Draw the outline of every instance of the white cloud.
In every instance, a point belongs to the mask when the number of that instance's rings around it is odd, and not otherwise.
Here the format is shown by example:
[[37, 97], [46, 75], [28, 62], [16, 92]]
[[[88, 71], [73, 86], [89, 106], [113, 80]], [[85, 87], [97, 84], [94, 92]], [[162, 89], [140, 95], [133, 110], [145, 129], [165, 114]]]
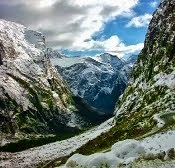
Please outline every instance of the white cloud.
[[121, 58], [122, 57], [129, 54], [129, 55], [133, 54], [137, 54], [143, 49], [144, 45], [144, 43], [137, 43], [139, 44], [131, 45], [127, 45], [129, 46], [124, 45], [116, 48], [115, 50], [111, 51], [108, 52], [112, 54], [115, 55], [116, 55]]
[[144, 45], [145, 44], [141, 43], [134, 45], [125, 45], [117, 36], [113, 36], [108, 39], [102, 42], [101, 43], [101, 47], [102, 45], [105, 51], [106, 52], [116, 55], [119, 57], [122, 57], [127, 54], [132, 54], [140, 52]]
[[[118, 16], [132, 17], [133, 13], [133, 8], [138, 4], [139, 0], [36, 0], [32, 0], [28, 1], [22, 0], [0, 0], [0, 16], [5, 19], [13, 21], [19, 22], [34, 29], [44, 32], [46, 37], [46, 41], [49, 46], [60, 49], [63, 48], [75, 50], [81, 50], [93, 47], [95, 42], [91, 42], [88, 47], [87, 39], [91, 39], [92, 35], [95, 33], [103, 30], [105, 23], [113, 19]], [[96, 46], [97, 45], [101, 42], [97, 42]]]
[[25, 6], [31, 5], [28, 7], [38, 7], [36, 8], [41, 7], [41, 8], [51, 6], [57, 1], [59, 0], [36, 0], [38, 1], [34, 0], [27, 0], [29, 1], [21, 0], [7, 0], [9, 1], [5, 0], [1, 0], [0, 3], [0, 5], [8, 5], [12, 6], [17, 5], [27, 5]]
[[154, 1], [150, 3], [150, 5], [152, 8], [156, 8], [158, 6], [158, 2]]
[[143, 27], [147, 26], [152, 18], [152, 15], [150, 14], [147, 14], [143, 15], [132, 18], [126, 26], [127, 27], [137, 27], [135, 28]]
[[103, 53], [103, 52], [107, 52], [113, 54], [113, 55], [117, 55], [118, 57], [122, 57], [127, 54], [132, 54], [140, 52], [140, 51], [143, 47], [143, 45], [145, 44], [141, 43], [134, 45], [126, 45], [120, 40], [118, 36], [115, 35], [105, 40], [99, 41], [94, 41], [93, 39], [89, 40], [82, 45], [83, 49], [86, 50], [92, 51], [93, 50], [97, 50]]

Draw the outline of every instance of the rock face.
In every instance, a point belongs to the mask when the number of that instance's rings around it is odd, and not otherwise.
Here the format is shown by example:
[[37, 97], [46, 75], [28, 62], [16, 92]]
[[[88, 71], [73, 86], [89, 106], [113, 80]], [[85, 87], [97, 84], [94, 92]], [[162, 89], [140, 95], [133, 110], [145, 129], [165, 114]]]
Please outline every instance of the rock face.
[[142, 131], [147, 131], [155, 127], [159, 127], [160, 128], [169, 126], [174, 123], [175, 109], [175, 0], [165, 0], [161, 2], [159, 7], [154, 14], [149, 27], [145, 42], [144, 47], [140, 54], [136, 65], [133, 70], [131, 79], [129, 85], [120, 99], [118, 103], [118, 107], [116, 110], [116, 119], [121, 122], [129, 119], [131, 121], [127, 127], [131, 129], [134, 128], [139, 130], [143, 133]]
[[78, 95], [84, 99], [92, 106], [107, 114], [112, 114], [114, 110], [116, 100], [123, 92], [126, 87], [128, 79], [129, 73], [131, 69], [130, 65], [131, 61], [128, 63], [120, 59], [116, 56], [106, 53], [101, 55], [93, 57], [72, 57], [74, 58], [66, 57], [62, 57], [51, 59], [52, 63], [53, 63], [58, 71], [61, 75], [67, 82], [72, 91], [76, 95]]
[[[16, 137], [21, 136], [24, 134], [44, 134], [57, 133], [77, 129], [82, 126], [84, 119], [78, 115], [80, 107], [74, 100], [74, 98], [62, 78], [52, 66], [48, 57], [48, 52], [45, 44], [45, 40], [41, 33], [33, 31], [21, 25], [14, 23], [0, 20], [0, 133], [2, 136], [8, 134]], [[88, 113], [91, 109], [85, 109]], [[76, 113], [72, 112], [76, 110]]]

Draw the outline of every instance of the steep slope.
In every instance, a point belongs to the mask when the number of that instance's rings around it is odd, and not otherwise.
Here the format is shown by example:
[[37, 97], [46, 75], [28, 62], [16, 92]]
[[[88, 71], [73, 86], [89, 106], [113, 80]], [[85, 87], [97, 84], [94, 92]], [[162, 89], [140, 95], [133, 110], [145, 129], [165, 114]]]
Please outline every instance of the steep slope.
[[170, 125], [174, 123], [175, 107], [175, 46], [175, 0], [164, 0], [161, 4], [157, 11], [154, 13], [153, 18], [150, 23], [144, 46], [144, 48], [140, 54], [138, 59], [137, 64], [134, 68], [132, 73], [132, 77], [129, 85], [120, 100], [118, 104], [118, 109], [116, 109], [116, 119], [119, 120], [126, 118], [131, 118], [135, 117], [135, 122], [134, 127], [138, 129], [146, 131], [147, 129], [151, 129], [156, 127], [156, 122], [158, 127], [165, 127]]
[[84, 99], [92, 106], [107, 114], [112, 114], [114, 110], [115, 103], [118, 98], [123, 92], [126, 87], [129, 73], [131, 69], [129, 65], [125, 62], [120, 59], [116, 56], [114, 56], [106, 53], [101, 55], [93, 57], [72, 57], [74, 58], [66, 57], [50, 59], [55, 66], [58, 71], [67, 82], [71, 89], [74, 94], [78, 95]]
[[[21, 25], [14, 23], [0, 20], [0, 133], [1, 137], [7, 137], [9, 134], [9, 139], [14, 138], [24, 138], [25, 136], [29, 136], [41, 134], [58, 134], [68, 132], [73, 132], [81, 128], [85, 123], [87, 125], [90, 120], [88, 115], [85, 116], [79, 109], [79, 102], [75, 103], [74, 98], [62, 78], [52, 66], [48, 57], [48, 51], [45, 45], [45, 40], [41, 33], [33, 31]], [[94, 111], [89, 108], [83, 108], [88, 113]]]

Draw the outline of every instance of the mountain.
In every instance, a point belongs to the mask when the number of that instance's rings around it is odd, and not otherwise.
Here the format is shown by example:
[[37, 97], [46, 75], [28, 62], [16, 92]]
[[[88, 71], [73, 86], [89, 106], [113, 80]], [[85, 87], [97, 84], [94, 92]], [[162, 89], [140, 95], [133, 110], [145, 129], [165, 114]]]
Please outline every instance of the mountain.
[[[116, 115], [114, 120], [112, 119], [93, 129], [73, 138], [59, 142], [50, 144], [37, 148], [13, 154], [9, 154], [3, 153], [0, 157], [6, 160], [0, 164], [3, 167], [14, 167], [14, 165], [22, 167], [36, 167], [45, 161], [50, 161], [43, 166], [46, 167], [58, 167], [67, 160], [66, 164], [60, 167], [68, 168], [85, 167], [127, 167], [138, 168], [143, 167], [148, 168], [152, 167], [157, 168], [166, 167], [164, 168], [175, 167], [175, 114], [174, 110], [175, 104], [175, 47], [175, 0], [163, 0], [154, 14], [148, 29], [145, 42], [144, 47], [139, 56], [136, 64], [133, 69], [130, 81], [124, 93], [120, 98], [116, 109], [115, 110]], [[71, 155], [72, 155], [68, 160], [66, 159]]]
[[84, 99], [92, 106], [98, 109], [106, 114], [112, 114], [115, 106], [116, 100], [123, 92], [126, 87], [128, 79], [129, 73], [131, 70], [130, 66], [131, 62], [126, 62], [120, 59], [116, 56], [108, 54], [109, 53], [105, 53], [98, 56], [90, 57], [91, 56], [81, 57], [54, 57], [51, 61], [63, 78], [68, 84], [70, 88], [75, 95], [78, 95]]
[[41, 135], [56, 134], [75, 132], [85, 126], [86, 128], [91, 124], [100, 122], [95, 118], [92, 120], [92, 114], [98, 116], [97, 111], [96, 111], [79, 98], [73, 96], [67, 85], [51, 64], [47, 54], [54, 53], [54, 50], [47, 50], [44, 37], [41, 33], [28, 29], [20, 24], [9, 22], [4, 20], [0, 20], [0, 132], [1, 136], [10, 139], [14, 138], [18, 139], [22, 139], [26, 137]]

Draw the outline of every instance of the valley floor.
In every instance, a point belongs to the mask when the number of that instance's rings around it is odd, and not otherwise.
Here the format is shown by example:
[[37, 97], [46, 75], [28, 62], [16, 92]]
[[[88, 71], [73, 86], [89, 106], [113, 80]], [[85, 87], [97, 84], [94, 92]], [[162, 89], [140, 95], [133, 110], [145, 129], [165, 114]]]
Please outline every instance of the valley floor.
[[[100, 134], [108, 131], [114, 126], [114, 122], [113, 118], [112, 118], [107, 121], [99, 126], [95, 127], [92, 129], [80, 135], [70, 138], [69, 139], [33, 148], [20, 152], [13, 153], [9, 153], [1, 152], [0, 155], [0, 167], [7, 168], [22, 168], [26, 167], [28, 168], [32, 168], [40, 166], [41, 167], [49, 162], [51, 166], [52, 165], [52, 161], [57, 162], [62, 158], [67, 157], [89, 141], [95, 138], [100, 135]], [[170, 149], [175, 147], [175, 133], [174, 128], [173, 130], [165, 131], [155, 134], [139, 140], [141, 144], [145, 149], [145, 151], [147, 154], [151, 153], [155, 155], [161, 152], [166, 151]], [[167, 160], [163, 161], [158, 159], [153, 160], [145, 159], [144, 160], [134, 161], [130, 166], [130, 167], [137, 168], [170, 168], [170, 167], [174, 168], [175, 166], [175, 160]]]
[[0, 155], [0, 167], [7, 168], [22, 168], [26, 167], [31, 168], [39, 166], [37, 165], [42, 165], [42, 163], [44, 163], [60, 158], [68, 156], [90, 140], [94, 139], [102, 133], [107, 131], [111, 128], [112, 128], [114, 124], [113, 122], [113, 118], [111, 118], [99, 126], [96, 127], [82, 134], [69, 139], [53, 143], [52, 143], [38, 147], [29, 149], [21, 152], [11, 153], [7, 153], [1, 152]]

